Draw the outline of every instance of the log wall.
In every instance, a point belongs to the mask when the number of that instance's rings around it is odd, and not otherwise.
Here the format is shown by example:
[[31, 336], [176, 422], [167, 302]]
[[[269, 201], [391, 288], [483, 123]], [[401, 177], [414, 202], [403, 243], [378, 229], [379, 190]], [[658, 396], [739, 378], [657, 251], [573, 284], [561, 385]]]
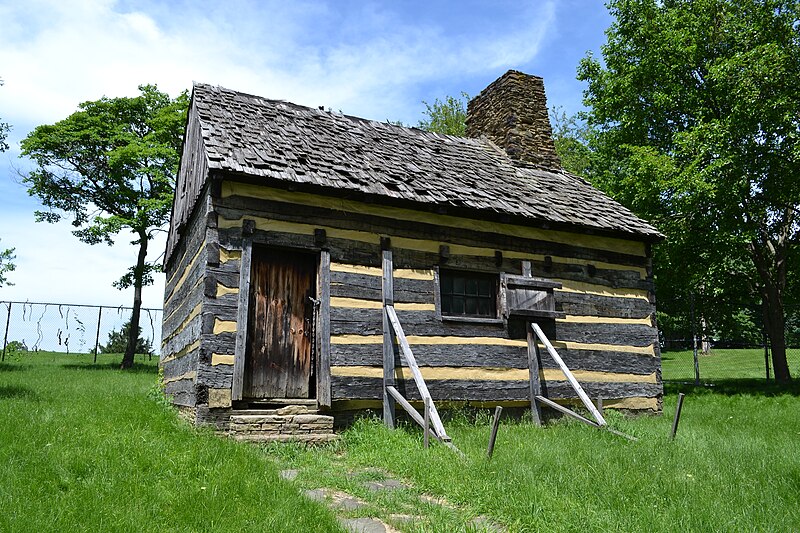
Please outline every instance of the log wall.
[[[394, 262], [394, 296], [397, 313], [434, 399], [439, 400], [516, 404], [528, 400], [526, 340], [514, 324], [443, 321], [436, 309], [436, 267], [495, 273], [521, 274], [523, 261], [531, 261], [532, 275], [562, 282], [563, 288], [555, 291], [556, 308], [567, 315], [548, 324], [552, 342], [590, 395], [603, 397], [605, 406], [659, 410], [662, 391], [650, 257], [646, 244], [630, 240], [493, 223], [256, 186], [225, 180], [210, 202], [202, 246], [192, 248], [206, 275], [195, 278], [191, 262], [183, 261], [186, 280], [198, 280], [194, 289], [185, 289], [187, 300], [204, 302], [198, 311], [195, 303], [172, 304], [183, 318], [166, 316], [172, 328], [165, 328], [165, 345], [173, 355], [186, 347], [166, 334], [175, 330], [174, 339], [191, 324], [195, 329], [185, 335], [199, 342], [196, 355], [196, 402], [204, 408], [229, 408], [232, 382], [243, 222], [254, 220], [253, 244], [292, 249], [329, 250], [331, 259], [330, 312], [330, 386], [334, 409], [378, 405], [382, 394], [381, 237], [390, 238]], [[543, 362], [546, 391], [551, 398], [572, 398], [572, 391], [545, 351]], [[406, 368], [397, 369], [398, 388], [413, 400], [418, 396]], [[169, 277], [167, 296], [182, 289]]]
[[198, 398], [197, 375], [201, 344], [200, 340], [203, 320], [202, 310], [207, 251], [206, 246], [206, 238], [207, 212], [205, 203], [201, 203], [190, 218], [173, 253], [172, 260], [166, 263], [165, 268], [166, 277], [160, 366], [162, 370], [166, 393], [172, 398], [175, 405], [194, 409]]

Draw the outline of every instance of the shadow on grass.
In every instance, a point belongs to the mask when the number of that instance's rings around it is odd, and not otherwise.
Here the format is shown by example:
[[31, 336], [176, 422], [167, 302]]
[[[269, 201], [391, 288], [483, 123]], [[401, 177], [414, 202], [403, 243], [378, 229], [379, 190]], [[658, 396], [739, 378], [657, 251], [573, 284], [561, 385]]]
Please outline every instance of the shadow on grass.
[[12, 385], [10, 386], [0, 386], [0, 400], [16, 398], [28, 400], [36, 400], [37, 396], [34, 390], [26, 387]]
[[0, 373], [5, 372], [13, 372], [18, 371], [29, 370], [32, 368], [30, 365], [24, 364], [0, 363]]
[[[111, 363], [100, 363], [96, 364], [90, 363], [70, 363], [62, 365], [63, 368], [71, 370], [116, 371], [122, 372], [119, 362], [115, 362]], [[124, 372], [138, 374], [158, 374], [158, 369], [157, 365], [140, 363], [134, 363], [132, 368], [124, 370]]]
[[718, 380], [702, 380], [701, 385], [695, 385], [690, 382], [664, 382], [664, 394], [686, 393], [699, 394], [746, 395], [772, 397], [785, 395], [800, 396], [800, 383], [796, 379], [787, 385], [780, 385], [760, 379], [720, 379]]

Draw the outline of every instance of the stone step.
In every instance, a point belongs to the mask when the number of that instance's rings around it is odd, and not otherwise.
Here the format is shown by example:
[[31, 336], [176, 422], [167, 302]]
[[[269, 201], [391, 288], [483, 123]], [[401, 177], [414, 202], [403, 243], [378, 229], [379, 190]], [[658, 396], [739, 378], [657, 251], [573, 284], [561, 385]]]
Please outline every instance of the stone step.
[[231, 424], [283, 424], [287, 423], [308, 424], [316, 424], [329, 425], [332, 429], [334, 420], [332, 416], [316, 414], [290, 414], [286, 415], [268, 414], [232, 414], [230, 418]]
[[246, 415], [280, 415], [303, 414], [316, 414], [320, 412], [315, 409], [310, 409], [309, 407], [300, 405], [291, 405], [267, 409], [235, 409], [231, 411], [231, 416]]
[[257, 443], [280, 442], [301, 442], [311, 444], [320, 444], [334, 441], [339, 439], [338, 435], [331, 433], [284, 434], [259, 433], [257, 434], [244, 434], [234, 433], [231, 435], [236, 441]]
[[[303, 412], [299, 413], [277, 414], [268, 414], [260, 412], [246, 411], [239, 411], [232, 413], [227, 433], [238, 441], [259, 442], [281, 442], [294, 441], [310, 443], [319, 443], [331, 441], [337, 438], [333, 431], [334, 417], [308, 412], [303, 408]], [[284, 411], [280, 408], [277, 412]]]

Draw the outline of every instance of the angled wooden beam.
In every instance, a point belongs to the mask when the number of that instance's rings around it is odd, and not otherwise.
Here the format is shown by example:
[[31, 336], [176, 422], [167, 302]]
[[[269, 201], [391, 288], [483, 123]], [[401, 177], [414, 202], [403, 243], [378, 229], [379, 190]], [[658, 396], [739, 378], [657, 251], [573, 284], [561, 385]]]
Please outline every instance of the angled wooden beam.
[[576, 413], [570, 409], [559, 404], [549, 399], [542, 396], [538, 396], [537, 399], [540, 402], [551, 408], [576, 419], [584, 423], [593, 427], [600, 427], [599, 424], [580, 415]]
[[[415, 422], [424, 429], [425, 427], [425, 423], [424, 419], [394, 386], [388, 386], [387, 391], [396, 401], [409, 415], [412, 419]], [[435, 428], [430, 428], [434, 437], [441, 440], [440, 436], [436, 432]]]
[[400, 345], [402, 352], [411, 371], [418, 389], [423, 400], [426, 398], [430, 399], [431, 419], [431, 424], [443, 440], [449, 441], [451, 439], [447, 435], [437, 410], [417, 364], [414, 356], [395, 311], [393, 305], [385, 305], [385, 315], [389, 320]]
[[576, 392], [586, 408], [596, 420], [598, 425], [605, 426], [606, 422], [601, 414], [590, 399], [555, 349], [545, 335], [537, 323], [531, 322], [530, 326], [545, 346], [549, 354], [558, 365], [572, 387]]

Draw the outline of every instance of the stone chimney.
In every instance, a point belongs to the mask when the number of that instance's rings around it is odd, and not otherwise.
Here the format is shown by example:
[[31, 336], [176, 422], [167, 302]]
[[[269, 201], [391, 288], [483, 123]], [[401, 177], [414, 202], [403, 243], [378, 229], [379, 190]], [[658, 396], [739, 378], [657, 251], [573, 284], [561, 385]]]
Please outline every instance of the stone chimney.
[[485, 89], [468, 103], [466, 126], [466, 133], [468, 137], [484, 136], [505, 150], [513, 160], [532, 164], [554, 170], [560, 170], [561, 163], [554, 146], [542, 78], [513, 70], [509, 70]]

